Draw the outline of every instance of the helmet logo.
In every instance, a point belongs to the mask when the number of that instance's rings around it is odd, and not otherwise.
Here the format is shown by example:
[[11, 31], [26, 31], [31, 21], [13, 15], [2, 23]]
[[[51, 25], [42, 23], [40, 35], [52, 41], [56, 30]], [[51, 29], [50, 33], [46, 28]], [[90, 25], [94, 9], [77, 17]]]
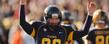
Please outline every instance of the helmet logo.
[[58, 17], [58, 14], [52, 14], [52, 17]]

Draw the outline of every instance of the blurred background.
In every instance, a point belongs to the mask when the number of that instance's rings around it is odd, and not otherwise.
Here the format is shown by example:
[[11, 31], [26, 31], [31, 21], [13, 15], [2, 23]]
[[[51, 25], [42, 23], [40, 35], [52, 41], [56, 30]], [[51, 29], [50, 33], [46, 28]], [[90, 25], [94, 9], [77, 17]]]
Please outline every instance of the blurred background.
[[[33, 44], [31, 43], [35, 44], [34, 43], [33, 37], [32, 39], [31, 36], [27, 35], [20, 27], [18, 23], [19, 23], [19, 14], [20, 0], [0, 0], [0, 44]], [[53, 4], [57, 5], [60, 9], [62, 11], [67, 11], [71, 14], [71, 18], [73, 22], [72, 23], [76, 25], [78, 29], [82, 28], [82, 26], [84, 22], [87, 15], [87, 11], [86, 7], [87, 9], [87, 4], [88, 0], [26, 0], [27, 4], [26, 2], [27, 6], [26, 4], [26, 19], [31, 25], [32, 21], [40, 20], [42, 15], [43, 15], [43, 12], [46, 6], [47, 7], [49, 5]], [[108, 3], [109, 5], [109, 0], [95, 0], [93, 1], [96, 5], [96, 9], [97, 9], [101, 8], [104, 12], [105, 11], [108, 17], [109, 20], [109, 7]]]

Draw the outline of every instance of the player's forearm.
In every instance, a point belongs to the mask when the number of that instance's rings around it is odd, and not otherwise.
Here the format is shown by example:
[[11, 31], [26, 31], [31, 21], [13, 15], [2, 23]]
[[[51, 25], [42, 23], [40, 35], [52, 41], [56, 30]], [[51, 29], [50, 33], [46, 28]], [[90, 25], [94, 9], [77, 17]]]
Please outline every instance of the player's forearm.
[[20, 24], [21, 26], [24, 30], [25, 31], [29, 34], [31, 34], [32, 30], [32, 28], [30, 24], [26, 22], [25, 17], [25, 6], [23, 5], [19, 5], [21, 6], [20, 9]]
[[85, 23], [82, 31], [74, 31], [74, 36], [75, 34], [74, 39], [75, 40], [81, 38], [87, 34], [88, 34], [89, 29], [91, 25], [92, 20], [92, 16], [90, 16], [88, 15]]
[[25, 2], [24, 4], [25, 1], [24, 0], [20, 0], [20, 24], [21, 26], [25, 24], [26, 23], [25, 16]]
[[24, 24], [26, 22], [25, 19], [25, 10], [24, 5], [19, 5], [21, 6], [20, 9], [20, 25]]
[[86, 35], [89, 31], [92, 21], [92, 16], [88, 15], [85, 22], [83, 29], [83, 33]]

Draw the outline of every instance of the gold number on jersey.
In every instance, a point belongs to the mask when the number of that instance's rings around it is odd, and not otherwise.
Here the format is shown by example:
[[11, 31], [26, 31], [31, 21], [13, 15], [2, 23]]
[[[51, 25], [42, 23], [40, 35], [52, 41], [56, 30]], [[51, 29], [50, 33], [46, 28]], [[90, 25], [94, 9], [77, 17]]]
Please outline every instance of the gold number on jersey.
[[109, 36], [106, 36], [106, 44], [109, 44]]
[[[109, 36], [106, 36], [106, 38], [103, 36], [96, 36], [96, 44], [105, 44], [103, 43], [109, 44]], [[105, 42], [105, 40], [106, 40], [106, 41]]]
[[71, 32], [68, 37], [66, 44], [69, 44], [69, 42], [70, 40], [70, 44], [75, 44], [74, 43], [73, 38], [73, 32]]
[[61, 40], [59, 39], [54, 39], [53, 42], [53, 44], [61, 44]]
[[104, 44], [104, 37], [102, 36], [97, 36], [96, 39], [96, 44]]
[[42, 44], [50, 44], [51, 40], [48, 38], [43, 38], [42, 40]]
[[[42, 44], [51, 44], [51, 40], [48, 38], [42, 38]], [[61, 44], [61, 40], [59, 39], [53, 39], [52, 44]]]

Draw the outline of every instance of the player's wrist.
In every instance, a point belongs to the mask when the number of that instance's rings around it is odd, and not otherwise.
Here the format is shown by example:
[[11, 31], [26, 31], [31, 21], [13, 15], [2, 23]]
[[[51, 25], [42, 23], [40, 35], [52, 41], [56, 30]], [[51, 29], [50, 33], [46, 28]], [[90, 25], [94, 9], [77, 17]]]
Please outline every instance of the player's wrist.
[[26, 0], [20, 0], [20, 5], [26, 5]]
[[88, 11], [88, 14], [89, 16], [93, 16], [93, 13], [89, 13]]

